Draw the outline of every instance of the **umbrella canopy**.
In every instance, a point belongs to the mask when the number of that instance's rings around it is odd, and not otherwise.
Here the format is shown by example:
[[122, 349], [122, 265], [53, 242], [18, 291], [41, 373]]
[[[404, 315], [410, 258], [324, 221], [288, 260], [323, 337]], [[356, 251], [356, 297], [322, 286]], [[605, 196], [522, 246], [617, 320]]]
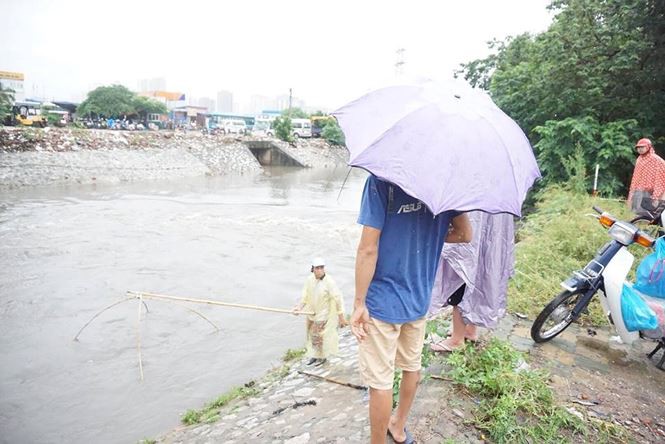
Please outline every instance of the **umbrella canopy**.
[[521, 217], [521, 206], [529, 189], [540, 174], [530, 143], [518, 125], [494, 104], [487, 94], [460, 82], [439, 83], [428, 82], [420, 84], [386, 87], [369, 93], [333, 112], [344, 132], [350, 155], [349, 165], [367, 170], [381, 179], [392, 182], [427, 205], [435, 215], [448, 210], [481, 210], [492, 213], [508, 212]]

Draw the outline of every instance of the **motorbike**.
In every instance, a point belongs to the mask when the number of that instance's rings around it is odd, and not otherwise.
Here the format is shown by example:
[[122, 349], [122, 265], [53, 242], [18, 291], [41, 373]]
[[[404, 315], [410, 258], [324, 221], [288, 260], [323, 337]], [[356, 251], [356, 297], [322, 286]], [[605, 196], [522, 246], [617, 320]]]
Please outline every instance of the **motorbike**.
[[[634, 261], [634, 256], [628, 251], [627, 247], [634, 244], [647, 248], [652, 248], [655, 242], [654, 238], [630, 222], [618, 220], [613, 216], [597, 207], [592, 207], [597, 214], [593, 215], [608, 232], [611, 240], [599, 249], [594, 258], [581, 270], [574, 271], [568, 279], [561, 283], [563, 290], [538, 315], [531, 328], [531, 337], [537, 343], [544, 343], [554, 338], [561, 333], [572, 323], [576, 321], [587, 308], [593, 297], [598, 294], [602, 308], [623, 343], [630, 344], [640, 339], [656, 342], [656, 347], [647, 355], [651, 360], [659, 350], [663, 349], [663, 356], [655, 366], [665, 371], [665, 320], [659, 318], [659, 327], [653, 330], [628, 331], [622, 314], [621, 297], [626, 279]], [[662, 314], [665, 309], [665, 300], [642, 295], [650, 307], [656, 307]]]

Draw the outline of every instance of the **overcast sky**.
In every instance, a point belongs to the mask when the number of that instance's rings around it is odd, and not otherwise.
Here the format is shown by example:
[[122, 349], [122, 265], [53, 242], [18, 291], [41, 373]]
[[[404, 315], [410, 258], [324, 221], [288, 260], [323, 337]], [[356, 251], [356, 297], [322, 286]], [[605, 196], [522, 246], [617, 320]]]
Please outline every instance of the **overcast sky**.
[[304, 1], [248, 0], [226, 1], [117, 0], [104, 2], [88, 0], [0, 0], [0, 70], [24, 72], [26, 96], [43, 96], [49, 99], [76, 99], [95, 86], [119, 81], [135, 91], [139, 78], [165, 77], [169, 90], [214, 98], [218, 89], [233, 91], [238, 102], [246, 102], [250, 94], [276, 95], [288, 93], [289, 87], [309, 105], [332, 109], [376, 86], [392, 81], [395, 77], [396, 50], [403, 47], [406, 77], [446, 78], [462, 62], [485, 56], [488, 52], [486, 42], [495, 38], [545, 30], [551, 21], [547, 0], [505, 0], [373, 1], [364, 0]]

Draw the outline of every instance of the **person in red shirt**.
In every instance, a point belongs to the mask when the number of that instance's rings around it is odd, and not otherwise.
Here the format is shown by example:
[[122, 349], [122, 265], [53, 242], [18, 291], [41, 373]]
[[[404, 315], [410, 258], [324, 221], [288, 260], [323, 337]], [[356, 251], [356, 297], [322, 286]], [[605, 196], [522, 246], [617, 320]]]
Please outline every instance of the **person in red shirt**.
[[[636, 161], [630, 186], [628, 198], [628, 203], [633, 211], [638, 212], [645, 209], [649, 209], [649, 206], [657, 207], [660, 200], [665, 199], [665, 160], [656, 154], [650, 139], [642, 138], [637, 143], [635, 147], [639, 155]], [[651, 199], [650, 205], [645, 205], [644, 199]]]

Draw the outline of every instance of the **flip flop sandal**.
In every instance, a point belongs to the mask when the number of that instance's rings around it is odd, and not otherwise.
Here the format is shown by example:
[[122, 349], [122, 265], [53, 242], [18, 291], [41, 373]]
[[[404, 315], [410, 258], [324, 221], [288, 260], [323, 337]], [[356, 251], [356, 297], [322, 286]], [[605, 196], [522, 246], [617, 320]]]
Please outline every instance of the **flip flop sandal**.
[[415, 441], [411, 433], [405, 428], [404, 430], [405, 434], [405, 439], [402, 441], [397, 441], [393, 436], [389, 429], [388, 429], [387, 433], [394, 443], [399, 444], [415, 444]]
[[454, 347], [449, 345], [445, 343], [445, 339], [444, 341], [439, 341], [438, 343], [434, 343], [430, 345], [430, 349], [435, 352], [452, 352], [456, 350], [464, 347], [464, 345]]

